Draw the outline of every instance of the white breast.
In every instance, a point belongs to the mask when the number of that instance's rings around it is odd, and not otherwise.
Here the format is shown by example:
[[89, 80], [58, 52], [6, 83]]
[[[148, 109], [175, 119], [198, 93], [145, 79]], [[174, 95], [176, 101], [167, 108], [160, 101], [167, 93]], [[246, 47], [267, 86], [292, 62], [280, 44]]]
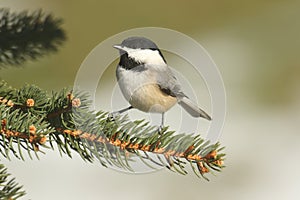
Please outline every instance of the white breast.
[[163, 93], [159, 88], [156, 82], [155, 74], [149, 70], [142, 71], [142, 72], [132, 70], [128, 70], [119, 67], [117, 73], [118, 73], [119, 81], [118, 79], [119, 86], [124, 96], [129, 103], [134, 107], [140, 110], [147, 112], [156, 112], [161, 113], [166, 111], [172, 107], [177, 101], [175, 98]]
[[150, 84], [154, 84], [156, 81], [153, 76], [153, 74], [149, 73], [150, 72], [146, 70], [142, 72], [143, 73], [137, 71], [131, 70], [127, 70], [123, 68], [118, 67], [117, 71], [119, 78], [118, 80], [119, 86], [123, 94], [127, 101], [131, 101], [130, 100], [135, 92], [143, 85]]

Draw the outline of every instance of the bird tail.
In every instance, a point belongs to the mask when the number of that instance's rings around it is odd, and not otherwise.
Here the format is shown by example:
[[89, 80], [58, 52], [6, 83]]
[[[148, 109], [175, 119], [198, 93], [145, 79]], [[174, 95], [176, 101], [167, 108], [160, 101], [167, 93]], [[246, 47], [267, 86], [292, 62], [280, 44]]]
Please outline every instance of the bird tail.
[[200, 117], [204, 118], [208, 120], [210, 120], [212, 119], [206, 112], [201, 109], [194, 103], [188, 98], [186, 97], [184, 97], [178, 101], [178, 104], [184, 108], [191, 116], [196, 117]]

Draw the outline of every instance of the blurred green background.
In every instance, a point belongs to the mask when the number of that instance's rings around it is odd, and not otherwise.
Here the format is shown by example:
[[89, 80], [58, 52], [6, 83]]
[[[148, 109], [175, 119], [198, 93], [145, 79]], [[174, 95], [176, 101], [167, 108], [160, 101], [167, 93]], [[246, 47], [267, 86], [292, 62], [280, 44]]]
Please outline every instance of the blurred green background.
[[[42, 9], [64, 19], [63, 27], [66, 31], [68, 39], [58, 53], [45, 56], [36, 62], [28, 62], [21, 68], [8, 68], [0, 70], [0, 77], [16, 88], [26, 83], [33, 83], [47, 90], [57, 90], [66, 86], [72, 86], [77, 71], [82, 61], [93, 48], [108, 37], [131, 28], [151, 26], [170, 28], [191, 36], [204, 46], [218, 66], [224, 79], [228, 99], [227, 108], [227, 118], [220, 142], [226, 147], [227, 159], [225, 163], [227, 168], [215, 177], [210, 177], [210, 182], [199, 180], [192, 174], [184, 177], [165, 170], [155, 173], [143, 175], [127, 175], [103, 168], [96, 164], [83, 163], [75, 154], [74, 159], [62, 158], [55, 152], [50, 152], [39, 161], [4, 161], [10, 171], [25, 188], [28, 194], [24, 199], [129, 199], [133, 200], [138, 199], [215, 199], [299, 199], [300, 173], [298, 169], [300, 164], [300, 134], [300, 65], [299, 53], [300, 49], [300, 0], [276, 1], [236, 1], [168, 1], [97, 1], [93, 0], [81, 1], [67, 1], [23, 0], [8, 1], [0, 0], [0, 6], [9, 8], [14, 11]], [[115, 73], [112, 69], [109, 73], [113, 79]]]

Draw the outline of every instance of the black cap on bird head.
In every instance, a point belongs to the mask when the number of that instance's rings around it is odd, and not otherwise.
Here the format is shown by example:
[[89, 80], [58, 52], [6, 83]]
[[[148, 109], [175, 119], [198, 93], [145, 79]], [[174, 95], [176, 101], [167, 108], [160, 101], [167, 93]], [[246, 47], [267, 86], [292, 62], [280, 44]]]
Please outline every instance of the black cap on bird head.
[[158, 46], [152, 41], [151, 40], [144, 37], [140, 37], [134, 36], [136, 37], [130, 37], [122, 41], [121, 46], [122, 46], [134, 49], [147, 49], [158, 50]]

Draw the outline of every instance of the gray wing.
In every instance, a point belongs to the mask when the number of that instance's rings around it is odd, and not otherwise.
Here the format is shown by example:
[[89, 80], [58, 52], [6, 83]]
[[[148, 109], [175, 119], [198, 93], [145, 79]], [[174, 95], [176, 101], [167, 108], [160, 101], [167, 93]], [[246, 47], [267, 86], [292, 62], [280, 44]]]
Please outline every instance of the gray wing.
[[204, 111], [200, 108], [193, 102], [182, 92], [180, 83], [179, 83], [174, 74], [170, 68], [166, 66], [161, 66], [163, 67], [153, 70], [157, 73], [155, 73], [157, 83], [162, 91], [166, 94], [177, 98], [178, 102], [178, 104], [182, 106], [188, 113], [194, 117], [201, 117], [211, 121], [211, 117]]
[[165, 66], [158, 70], [157, 77], [157, 83], [162, 91], [167, 94], [169, 95], [181, 99], [179, 98], [185, 97], [184, 93], [182, 92], [180, 83], [179, 82], [176, 78], [174, 74], [171, 69], [167, 66]]

